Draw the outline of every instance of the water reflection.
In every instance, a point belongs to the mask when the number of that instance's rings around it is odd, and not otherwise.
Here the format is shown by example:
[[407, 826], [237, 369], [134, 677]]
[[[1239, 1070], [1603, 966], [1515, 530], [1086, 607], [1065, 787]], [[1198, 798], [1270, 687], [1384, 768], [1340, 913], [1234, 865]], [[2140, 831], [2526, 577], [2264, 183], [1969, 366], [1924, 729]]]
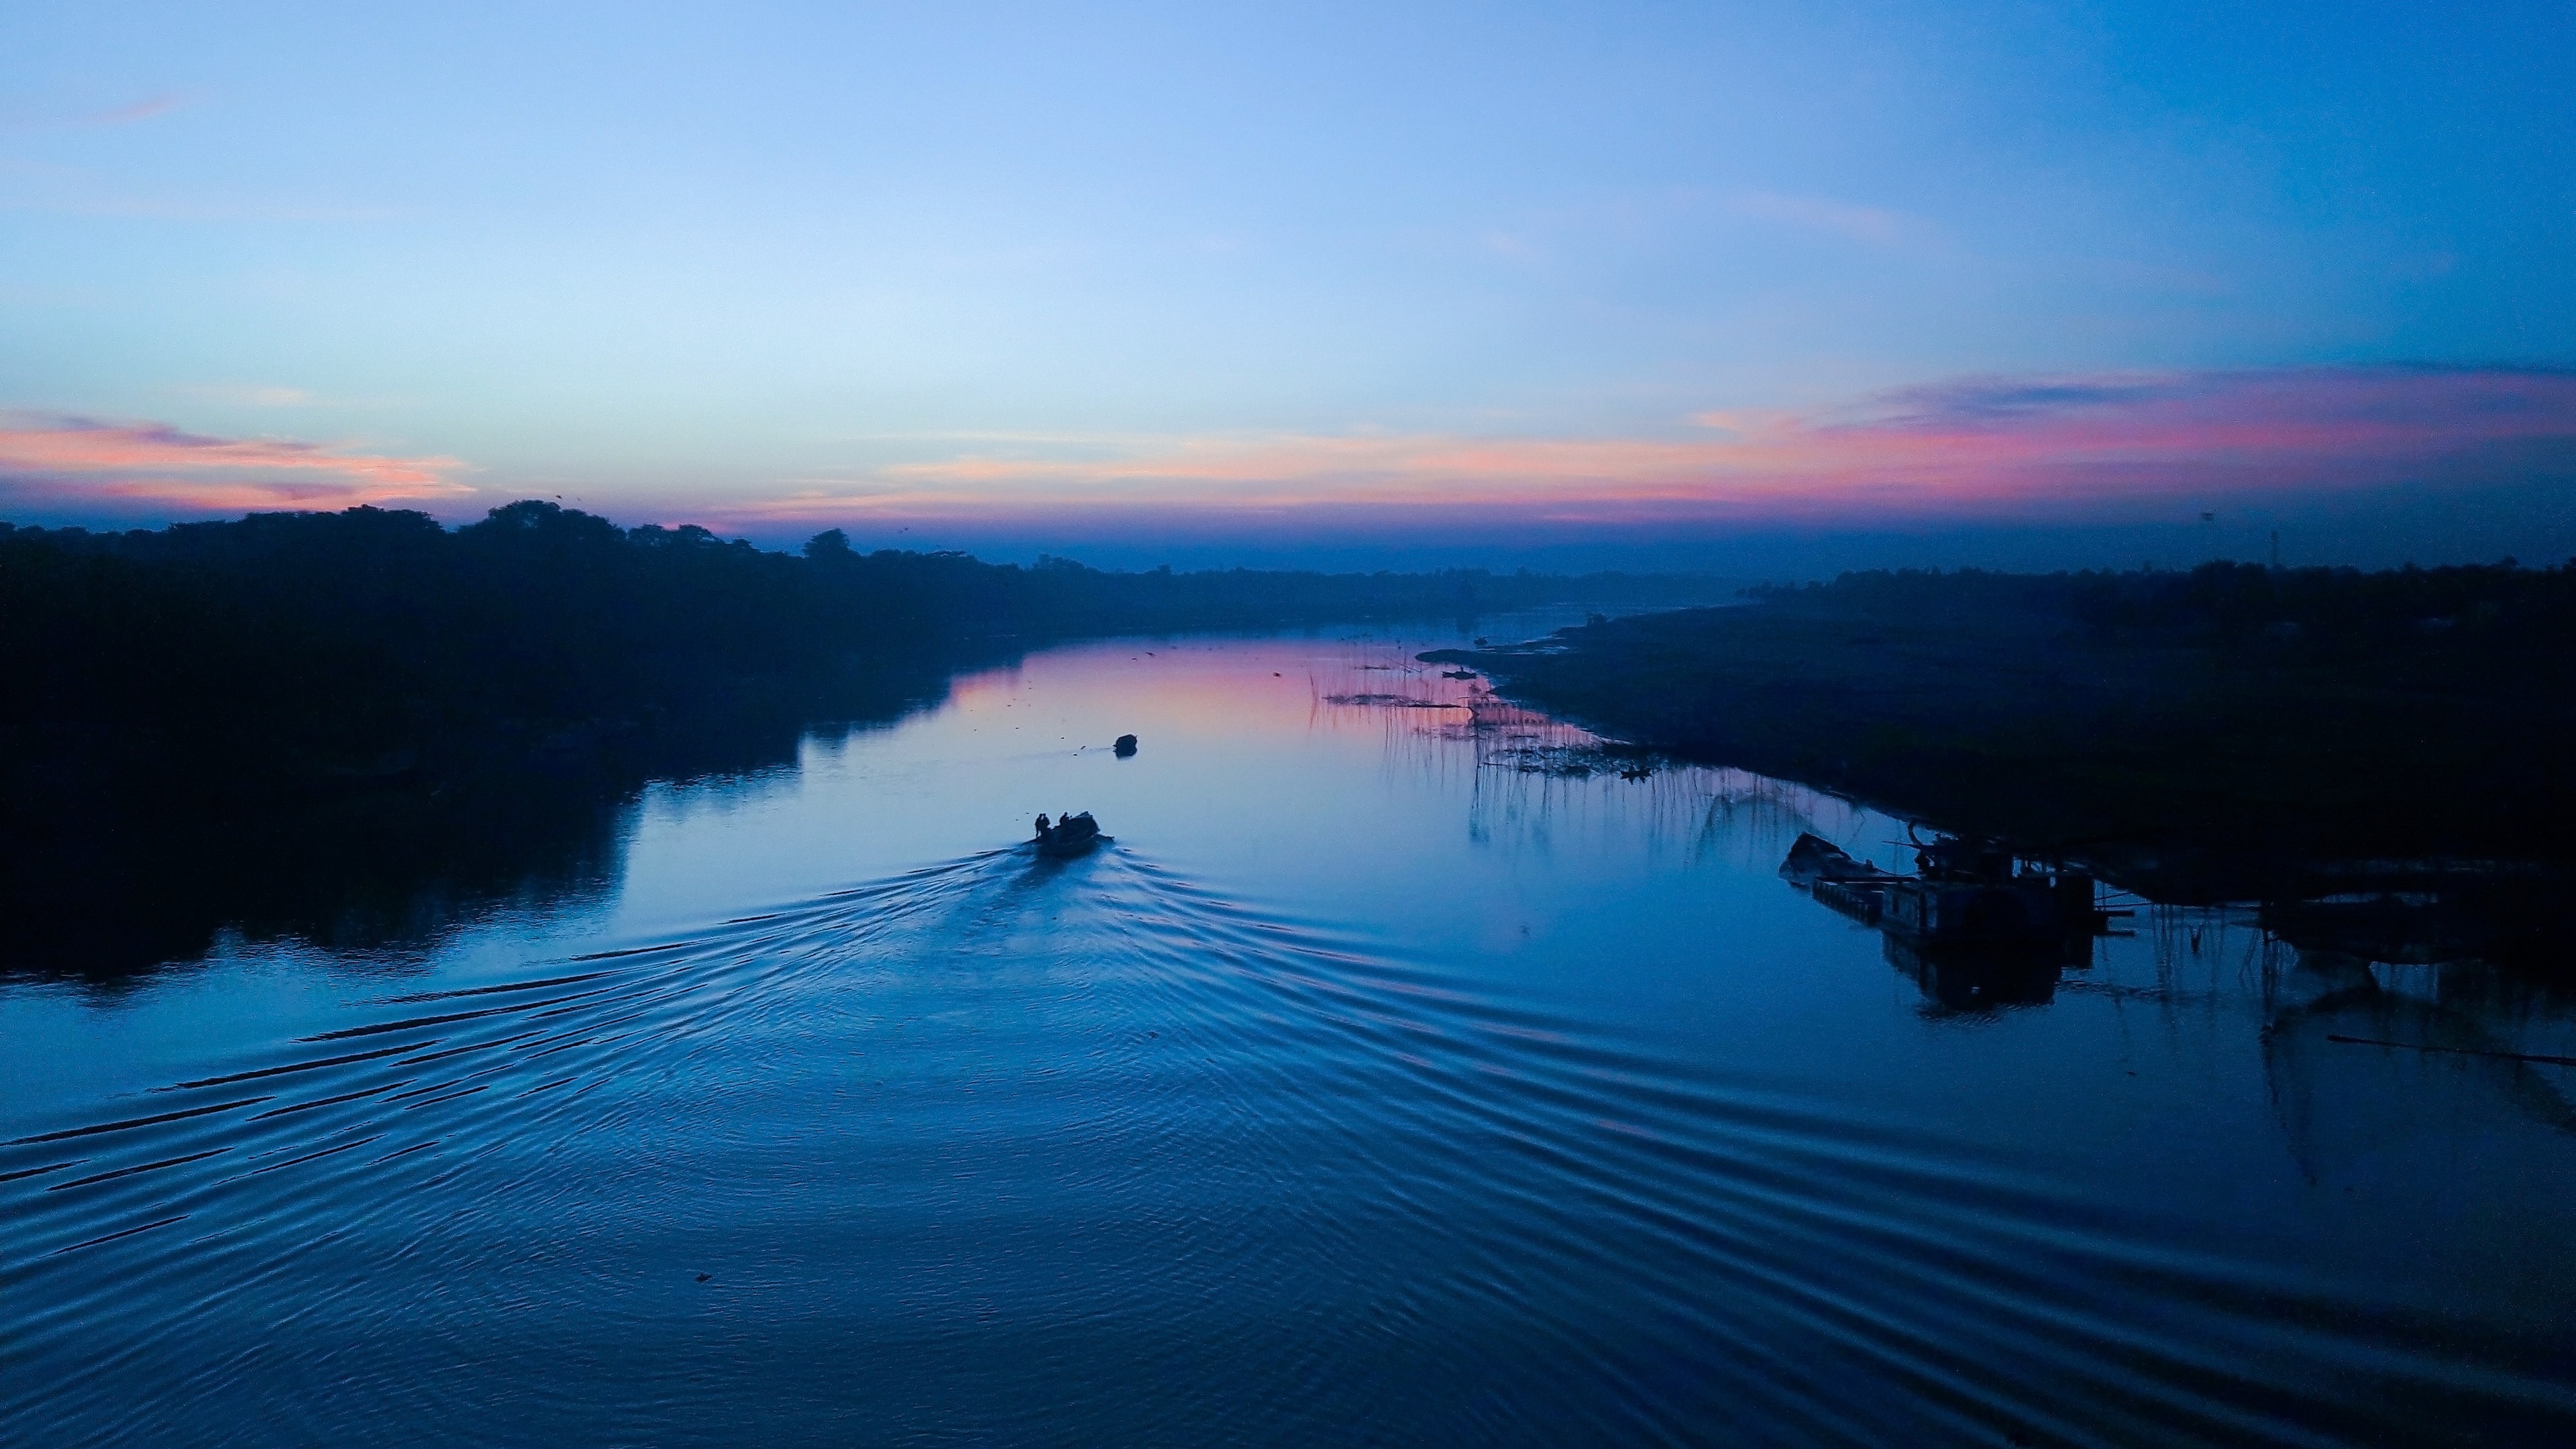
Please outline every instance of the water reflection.
[[882, 727], [942, 701], [952, 671], [992, 656], [990, 648], [945, 658], [894, 659], [863, 684], [841, 688], [830, 703], [839, 711], [818, 725], [791, 715], [710, 708], [704, 719], [666, 721], [655, 735], [575, 735], [444, 778], [355, 784], [337, 794], [282, 803], [264, 813], [119, 820], [83, 834], [76, 821], [38, 863], [12, 873], [0, 903], [13, 928], [0, 936], [0, 979], [76, 979], [106, 991], [129, 987], [140, 973], [267, 945], [297, 945], [336, 955], [385, 954], [423, 960], [459, 932], [500, 917], [552, 918], [604, 906], [620, 888], [641, 798], [655, 784], [724, 794], [796, 767], [802, 750]]
[[[2368, 963], [2288, 943], [2255, 912], [2138, 908], [2112, 935], [2019, 984], [1895, 962], [1883, 932], [1820, 907], [1778, 874], [1802, 834], [1890, 870], [1913, 854], [1902, 822], [1779, 780], [1639, 759], [1409, 660], [1424, 641], [1372, 634], [1108, 643], [1040, 653], [962, 678], [943, 704], [882, 730], [809, 736], [786, 767], [646, 790], [611, 821], [606, 892], [455, 924], [393, 974], [341, 952], [251, 944], [100, 1001], [35, 981], [0, 988], [11, 1088], [0, 1100], [0, 1287], [10, 1304], [8, 1442], [225, 1442], [283, 1422], [316, 1439], [668, 1441], [2151, 1443], [2560, 1442], [2576, 1420], [2566, 1322], [2576, 1306], [2576, 1149], [2559, 1068], [2476, 1052], [2576, 1053], [2569, 1001], [2504, 973]], [[1062, 862], [1015, 845], [1037, 808], [1094, 809], [1115, 842]]]
[[62, 866], [76, 866], [92, 883], [77, 894], [20, 902], [0, 962], [0, 978], [81, 980], [108, 992], [128, 989], [150, 970], [273, 944], [297, 943], [335, 954], [391, 953], [419, 957], [463, 925], [506, 913], [544, 913], [598, 902], [614, 890], [622, 869], [622, 843], [632, 816], [632, 787], [620, 782], [589, 786], [542, 780], [459, 790], [433, 801], [414, 795], [355, 795], [313, 806], [224, 821], [171, 819], [82, 845]]
[[1928, 1002], [1947, 1012], [1985, 1012], [2010, 1007], [2046, 1005], [2054, 1000], [2059, 979], [2069, 963], [2069, 951], [2053, 944], [2019, 948], [1982, 948], [1950, 951], [1930, 950], [1895, 935], [1882, 935], [1883, 948], [1891, 965], [1914, 980]]
[[2515, 1117], [2551, 1132], [2576, 1134], [2576, 1104], [2570, 1101], [2565, 1069], [2576, 1064], [2576, 1003], [2567, 990], [2482, 963], [2395, 967], [2327, 953], [2297, 952], [2289, 965], [2267, 976], [2270, 1011], [2264, 1036], [2265, 1061], [2275, 1100], [2302, 1167], [2316, 1181], [2349, 1169], [2352, 1152], [2337, 1139], [2379, 1140], [2418, 1124], [2419, 1112], [2388, 1110], [2392, 1092], [2419, 1100], [2429, 1095], [2484, 1099], [2464, 1104], [2481, 1123]]

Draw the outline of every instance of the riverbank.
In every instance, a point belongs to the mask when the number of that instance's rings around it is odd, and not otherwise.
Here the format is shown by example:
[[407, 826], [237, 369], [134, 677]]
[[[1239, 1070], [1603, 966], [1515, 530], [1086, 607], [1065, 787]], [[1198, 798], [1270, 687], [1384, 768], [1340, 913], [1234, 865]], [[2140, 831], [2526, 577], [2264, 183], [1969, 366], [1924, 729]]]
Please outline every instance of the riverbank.
[[2186, 575], [1860, 575], [1827, 586], [1769, 592], [1745, 607], [1684, 610], [1592, 624], [1528, 644], [1422, 655], [1486, 672], [1505, 695], [1647, 749], [1801, 780], [1955, 831], [2001, 837], [2027, 853], [2083, 859], [2131, 888], [2163, 900], [2269, 899], [2363, 889], [2450, 887], [2520, 895], [2516, 880], [2564, 881], [2576, 864], [2576, 770], [2565, 741], [2576, 736], [2576, 570], [2464, 569], [2376, 575], [2320, 570], [2285, 573], [2218, 565]]
[[[1719, 1424], [1747, 1439], [1928, 1443], [2244, 1441], [2563, 1443], [2574, 1260], [2533, 1246], [2576, 1240], [2565, 1069], [2487, 1052], [2576, 1057], [2576, 996], [2453, 967], [2373, 973], [2270, 949], [2232, 913], [2143, 913], [2044, 993], [1963, 1003], [1775, 873], [1797, 830], [1873, 847], [1903, 823], [1734, 771], [1560, 772], [1517, 750], [1573, 736], [1511, 714], [1332, 700], [1467, 694], [1411, 657], [1463, 639], [1448, 625], [1050, 647], [981, 671], [887, 727], [815, 735], [777, 767], [671, 785], [525, 859], [532, 877], [499, 897], [367, 894], [361, 911], [419, 907], [413, 929], [373, 934], [320, 899], [229, 925], [214, 952], [113, 981], [1, 978], [0, 1178], [10, 1237], [8, 1443], [157, 1441], [161, 1425], [292, 1423], [314, 1440], [583, 1442], [615, 1403], [714, 1441], [1051, 1438], [1104, 1443], [1313, 1442], [1356, 1423], [1386, 1441], [1656, 1442]], [[1071, 863], [1018, 848], [1031, 814], [1091, 809], [1117, 842]], [[230, 1338], [249, 1302], [264, 1351], [245, 1360]], [[499, 884], [494, 849], [464, 839], [457, 854]]]
[[944, 697], [951, 676], [1073, 638], [1406, 619], [1458, 619], [1574, 598], [1609, 604], [1674, 603], [1723, 593], [1707, 579], [1449, 572], [1410, 575], [1235, 571], [1111, 573], [1048, 557], [1028, 568], [945, 553], [862, 552], [834, 530], [785, 555], [693, 528], [629, 527], [550, 503], [524, 500], [456, 530], [416, 512], [278, 514], [120, 534], [0, 527], [0, 825], [17, 857], [0, 876], [0, 972], [26, 968], [110, 975], [201, 951], [225, 921], [356, 944], [413, 930], [423, 909], [446, 913], [591, 869], [606, 821], [648, 781], [758, 769], [791, 760], [808, 726], [882, 724]]
[[1660, 605], [1711, 598], [1710, 581], [1601, 575], [1573, 578], [1463, 570], [1418, 575], [1229, 571], [1109, 573], [1046, 557], [1030, 569], [948, 553], [860, 552], [837, 530], [815, 536], [799, 555], [765, 552], [699, 528], [630, 527], [532, 499], [451, 531], [424, 514], [357, 508], [334, 514], [275, 514], [121, 534], [0, 527], [0, 754], [0, 819], [23, 831], [62, 816], [143, 808], [261, 808], [408, 770], [429, 776], [484, 773], [493, 757], [590, 753], [607, 737], [660, 728], [662, 722], [869, 715], [925, 661], [969, 661], [1007, 648], [1126, 632], [1257, 628], [1377, 619], [1461, 617], [1576, 599]]

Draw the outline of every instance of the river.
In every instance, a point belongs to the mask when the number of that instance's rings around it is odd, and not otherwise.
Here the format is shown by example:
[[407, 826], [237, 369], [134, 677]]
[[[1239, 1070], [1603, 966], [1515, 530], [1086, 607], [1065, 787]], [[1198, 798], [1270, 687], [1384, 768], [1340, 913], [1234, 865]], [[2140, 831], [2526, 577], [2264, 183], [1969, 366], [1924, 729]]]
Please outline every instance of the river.
[[[1069, 644], [954, 679], [946, 699], [883, 727], [812, 732], [781, 767], [649, 786], [576, 871], [364, 942], [225, 932], [202, 957], [118, 980], [22, 975], [0, 985], [0, 1207], [7, 1443], [2240, 1444], [2576, 1442], [2576, 1070], [2491, 1052], [2576, 1056], [2576, 1002], [2474, 969], [2302, 958], [2235, 913], [2140, 907], [2083, 962], [2000, 998], [1924, 976], [1776, 873], [1802, 830], [1900, 867], [1906, 824], [1786, 782], [1720, 769], [1601, 770], [1580, 730], [1508, 709], [1412, 657], [1465, 631], [1433, 627]], [[1042, 860], [1022, 844], [1033, 814], [1090, 809], [1114, 839], [1084, 859]], [[1519, 638], [1558, 621], [1524, 617], [1474, 629]]]

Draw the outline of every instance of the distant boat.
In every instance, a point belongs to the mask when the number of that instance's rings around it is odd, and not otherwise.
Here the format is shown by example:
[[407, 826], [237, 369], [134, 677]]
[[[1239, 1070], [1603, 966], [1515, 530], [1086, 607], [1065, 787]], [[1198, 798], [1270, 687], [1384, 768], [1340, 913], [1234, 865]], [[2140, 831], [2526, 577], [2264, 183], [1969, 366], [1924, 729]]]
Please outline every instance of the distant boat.
[[1034, 843], [1039, 855], [1060, 858], [1084, 854], [1109, 837], [1102, 833], [1090, 812], [1086, 811], [1079, 814], [1066, 816], [1051, 828], [1041, 830]]

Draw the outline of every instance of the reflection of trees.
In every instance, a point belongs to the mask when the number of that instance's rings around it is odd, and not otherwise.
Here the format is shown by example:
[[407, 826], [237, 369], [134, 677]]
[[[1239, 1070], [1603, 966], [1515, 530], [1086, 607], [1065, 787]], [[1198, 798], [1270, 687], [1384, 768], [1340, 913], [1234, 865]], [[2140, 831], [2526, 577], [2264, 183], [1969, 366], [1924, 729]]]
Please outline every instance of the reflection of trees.
[[435, 796], [415, 791], [362, 792], [270, 811], [203, 816], [186, 813], [121, 821], [114, 831], [59, 840], [45, 891], [14, 881], [8, 905], [15, 920], [0, 968], [13, 975], [71, 977], [114, 986], [160, 966], [197, 959], [224, 941], [302, 941], [339, 953], [417, 953], [471, 920], [509, 910], [558, 912], [583, 909], [610, 894], [621, 868], [635, 794], [620, 781], [516, 776], [451, 783]]
[[876, 727], [944, 697], [952, 671], [1006, 657], [987, 646], [879, 660], [825, 692], [768, 700], [717, 699], [694, 717], [664, 717], [656, 727], [534, 741], [426, 779], [415, 773], [252, 809], [185, 806], [64, 820], [41, 853], [0, 880], [0, 906], [11, 926], [0, 938], [0, 973], [115, 983], [164, 965], [197, 960], [222, 940], [304, 941], [340, 953], [416, 953], [495, 911], [563, 912], [584, 909], [614, 895], [642, 789], [655, 781], [726, 782], [794, 766], [806, 735]]

